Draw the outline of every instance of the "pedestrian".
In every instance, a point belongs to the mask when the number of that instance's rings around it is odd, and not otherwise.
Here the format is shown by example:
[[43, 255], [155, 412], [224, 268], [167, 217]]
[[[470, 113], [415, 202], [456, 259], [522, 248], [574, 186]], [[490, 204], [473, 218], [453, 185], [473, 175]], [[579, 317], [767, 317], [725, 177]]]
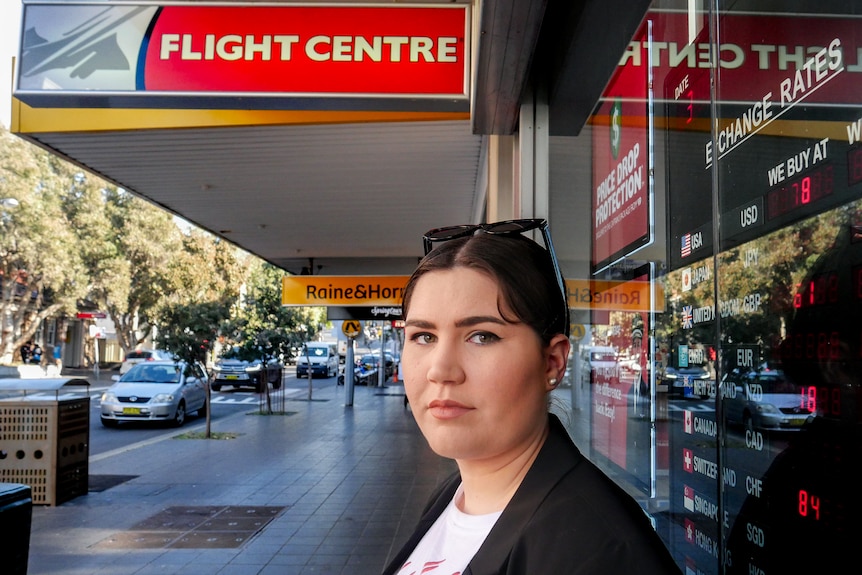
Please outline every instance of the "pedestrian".
[[31, 359], [31, 363], [36, 364], [40, 364], [42, 359], [42, 351], [41, 347], [37, 344], [35, 344], [32, 349]]
[[[439, 455], [456, 460], [458, 470], [433, 494], [413, 534], [384, 571], [384, 575], [423, 573], [478, 575], [595, 574], [679, 574], [680, 570], [638, 503], [581, 454], [557, 417], [548, 413], [549, 395], [563, 378], [570, 349], [568, 304], [545, 220], [520, 220], [475, 226], [459, 226], [431, 230], [424, 236], [426, 253], [406, 285], [403, 300], [405, 339], [402, 357], [405, 390], [417, 424], [432, 449]], [[545, 248], [520, 234], [535, 229], [541, 229]]]
[[58, 374], [62, 369], [62, 342], [58, 341], [54, 343], [53, 352], [53, 356], [54, 362], [58, 370]]
[[20, 351], [21, 359], [23, 364], [29, 363], [31, 352], [32, 341], [29, 340], [21, 346]]

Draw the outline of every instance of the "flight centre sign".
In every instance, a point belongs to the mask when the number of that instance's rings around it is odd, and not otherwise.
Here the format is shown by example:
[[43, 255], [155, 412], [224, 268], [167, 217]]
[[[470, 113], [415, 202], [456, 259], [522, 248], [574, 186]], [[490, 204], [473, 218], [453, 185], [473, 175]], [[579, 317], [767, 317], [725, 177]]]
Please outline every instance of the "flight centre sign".
[[113, 107], [193, 107], [259, 109], [330, 109], [337, 100], [339, 109], [414, 109], [418, 111], [468, 111], [470, 38], [469, 5], [356, 5], [344, 4], [296, 5], [172, 3], [164, 5], [103, 2], [93, 3], [35, 3], [24, 4], [22, 41], [14, 96], [32, 106], [59, 107], [103, 107], [108, 96]]

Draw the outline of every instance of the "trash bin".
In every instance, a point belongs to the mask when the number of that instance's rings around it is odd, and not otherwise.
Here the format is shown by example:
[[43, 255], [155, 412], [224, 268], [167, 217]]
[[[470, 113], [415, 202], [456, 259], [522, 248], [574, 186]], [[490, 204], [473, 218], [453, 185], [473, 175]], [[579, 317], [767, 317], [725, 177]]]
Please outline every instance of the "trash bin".
[[0, 471], [0, 483], [18, 483], [30, 486], [33, 504], [58, 505], [75, 497], [86, 494], [88, 490], [89, 428], [90, 407], [89, 382], [75, 378], [55, 379], [0, 379]]
[[3, 573], [9, 575], [26, 575], [28, 567], [29, 549], [31, 526], [32, 508], [31, 489], [28, 485], [9, 483], [0, 483], [0, 556], [3, 567]]

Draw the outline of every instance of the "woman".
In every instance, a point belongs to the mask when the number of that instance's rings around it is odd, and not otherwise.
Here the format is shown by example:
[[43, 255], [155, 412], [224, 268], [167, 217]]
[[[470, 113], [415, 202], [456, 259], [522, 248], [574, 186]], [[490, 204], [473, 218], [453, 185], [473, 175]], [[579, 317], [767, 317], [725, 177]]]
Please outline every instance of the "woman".
[[[445, 575], [519, 574], [523, 575], [680, 573], [677, 567], [637, 503], [580, 454], [560, 422], [548, 413], [549, 394], [564, 376], [569, 349], [568, 314], [546, 223], [540, 219], [434, 230], [426, 234], [426, 254], [432, 241], [447, 240], [423, 258], [409, 281], [404, 294], [405, 343], [402, 358], [405, 389], [417, 423], [433, 451], [456, 460], [459, 472], [439, 487], [426, 508], [415, 532], [383, 573], [403, 575], [426, 573]], [[517, 232], [541, 226], [548, 250]]]

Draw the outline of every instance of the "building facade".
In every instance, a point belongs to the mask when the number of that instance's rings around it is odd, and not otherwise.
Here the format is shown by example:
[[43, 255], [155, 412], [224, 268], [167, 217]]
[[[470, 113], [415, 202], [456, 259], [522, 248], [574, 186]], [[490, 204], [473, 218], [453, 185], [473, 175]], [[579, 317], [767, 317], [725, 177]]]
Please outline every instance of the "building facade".
[[[427, 122], [463, 122], [475, 172], [460, 219], [492, 221], [524, 217], [547, 217], [569, 292], [573, 349], [566, 381], [555, 393], [555, 403], [581, 449], [639, 501], [685, 573], [793, 573], [838, 568], [856, 559], [851, 546], [860, 534], [855, 471], [862, 456], [860, 377], [862, 368], [862, 76], [862, 8], [853, 0], [589, 2], [531, 2], [469, 3], [469, 120], [458, 103], [425, 110]], [[29, 100], [23, 89], [14, 131], [70, 157], [86, 157], [86, 143], [51, 131], [49, 98]], [[391, 262], [368, 263], [375, 273], [404, 274], [420, 254], [403, 250], [396, 233], [402, 214], [374, 205], [392, 221]], [[81, 162], [146, 197], [149, 192], [117, 163], [98, 167], [98, 155]], [[199, 206], [176, 202], [175, 211], [236, 242], [236, 229], [219, 228]], [[409, 230], [414, 238], [451, 215], [429, 200], [432, 224]], [[290, 267], [264, 244], [248, 250]], [[118, 131], [115, 140], [140, 145], [140, 135]], [[371, 171], [394, 171], [398, 164], [388, 157]], [[162, 124], [151, 130], [167, 143], [173, 136]], [[314, 262], [338, 270], [339, 261], [322, 256]], [[457, 171], [451, 164], [437, 167], [441, 180]], [[125, 94], [109, 94], [119, 106], [130, 106]], [[193, 197], [193, 191], [176, 191], [173, 198]], [[317, 132], [302, 132], [310, 146]], [[258, 223], [259, 237], [273, 229]]]

